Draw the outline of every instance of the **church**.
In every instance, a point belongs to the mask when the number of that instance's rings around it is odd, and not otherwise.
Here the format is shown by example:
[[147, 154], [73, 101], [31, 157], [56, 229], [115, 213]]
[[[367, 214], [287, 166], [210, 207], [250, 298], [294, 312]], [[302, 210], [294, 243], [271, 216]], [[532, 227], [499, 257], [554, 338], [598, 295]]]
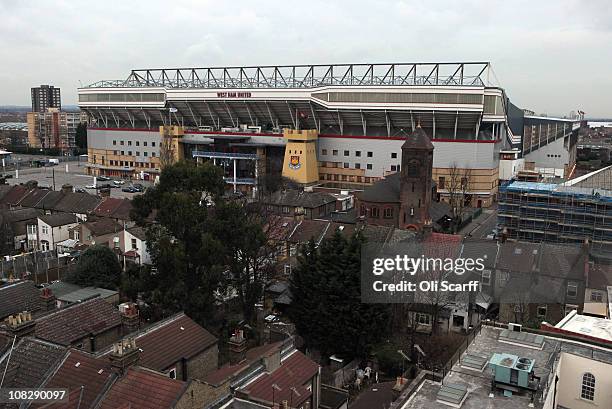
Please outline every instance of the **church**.
[[418, 231], [422, 231], [424, 227], [448, 217], [449, 207], [445, 203], [441, 203], [431, 200], [437, 196], [432, 178], [433, 156], [434, 147], [430, 139], [421, 127], [417, 126], [413, 132], [407, 137], [401, 148], [402, 152], [401, 163], [399, 171], [386, 177], [367, 188], [357, 196], [357, 211], [361, 219], [372, 225], [392, 226], [402, 229]]

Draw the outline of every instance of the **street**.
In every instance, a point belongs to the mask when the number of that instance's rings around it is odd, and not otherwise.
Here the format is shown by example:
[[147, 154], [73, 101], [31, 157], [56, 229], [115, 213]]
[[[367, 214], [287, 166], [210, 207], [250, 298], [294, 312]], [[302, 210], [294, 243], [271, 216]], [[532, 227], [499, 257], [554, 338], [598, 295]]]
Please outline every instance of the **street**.
[[[31, 180], [37, 181], [39, 187], [44, 187], [56, 190], [60, 190], [63, 184], [70, 184], [75, 188], [85, 188], [85, 186], [93, 184], [93, 177], [85, 174], [86, 168], [84, 163], [70, 162], [64, 162], [59, 165], [53, 166], [34, 168], [23, 168], [18, 171], [18, 178], [15, 171], [6, 172], [14, 177], [7, 179], [7, 183], [11, 185], [23, 184]], [[111, 189], [111, 197], [118, 198], [131, 198], [138, 193], [123, 192], [121, 188], [129, 185], [130, 181], [126, 181], [124, 185]], [[135, 181], [135, 183], [140, 183], [147, 187], [151, 185], [151, 182], [143, 181]], [[112, 184], [112, 181], [98, 181], [97, 185], [104, 184]], [[89, 194], [96, 194], [96, 189], [85, 189]], [[66, 172], [66, 164], [68, 167], [68, 172]]]

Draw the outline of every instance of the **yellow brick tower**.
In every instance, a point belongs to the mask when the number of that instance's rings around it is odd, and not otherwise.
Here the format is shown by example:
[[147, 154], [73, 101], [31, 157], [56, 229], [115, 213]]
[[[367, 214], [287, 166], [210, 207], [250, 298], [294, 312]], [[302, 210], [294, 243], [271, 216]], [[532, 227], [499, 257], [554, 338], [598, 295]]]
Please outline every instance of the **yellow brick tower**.
[[282, 176], [290, 179], [300, 184], [307, 185], [317, 183], [319, 179], [316, 143], [318, 136], [317, 130], [300, 130], [284, 129], [284, 137], [286, 141], [285, 153], [282, 174]]
[[165, 166], [170, 165], [184, 159], [184, 153], [180, 142], [184, 134], [184, 130], [182, 126], [171, 125], [169, 126], [160, 126], [161, 143], [160, 146], [160, 167], [162, 170]]

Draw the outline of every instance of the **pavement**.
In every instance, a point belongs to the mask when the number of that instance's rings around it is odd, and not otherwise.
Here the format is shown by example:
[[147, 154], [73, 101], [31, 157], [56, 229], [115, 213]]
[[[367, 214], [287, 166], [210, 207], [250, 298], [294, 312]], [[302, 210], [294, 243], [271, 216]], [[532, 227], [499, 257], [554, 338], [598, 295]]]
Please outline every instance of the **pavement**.
[[483, 210], [480, 216], [475, 219], [461, 230], [457, 233], [463, 236], [470, 235], [476, 238], [486, 238], [497, 225], [497, 210], [495, 206], [491, 208], [487, 208]]
[[[37, 181], [40, 187], [47, 187], [56, 190], [60, 190], [62, 185], [69, 183], [75, 188], [84, 188], [89, 194], [96, 194], [96, 189], [86, 189], [85, 186], [93, 184], [93, 176], [87, 175], [85, 164], [76, 162], [68, 162], [59, 164], [61, 165], [36, 168], [23, 168], [19, 170], [17, 179], [16, 171], [6, 172], [14, 177], [7, 179], [7, 183], [11, 185], [23, 184], [31, 180]], [[126, 181], [124, 185], [118, 188], [111, 188], [111, 197], [118, 198], [132, 198], [139, 193], [122, 192], [120, 188], [130, 184], [130, 181]], [[134, 181], [134, 183], [140, 183], [147, 187], [151, 185], [151, 182], [145, 181]], [[112, 181], [98, 181], [98, 184], [105, 184], [112, 183]], [[66, 163], [68, 166], [68, 172], [66, 172]]]

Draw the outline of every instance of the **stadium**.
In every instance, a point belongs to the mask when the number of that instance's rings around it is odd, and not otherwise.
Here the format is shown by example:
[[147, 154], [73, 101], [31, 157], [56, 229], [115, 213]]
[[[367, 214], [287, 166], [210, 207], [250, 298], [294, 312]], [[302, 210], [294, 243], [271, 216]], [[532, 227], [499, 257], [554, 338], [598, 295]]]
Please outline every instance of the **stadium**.
[[[523, 132], [529, 128], [530, 155], [560, 139], [561, 149], [569, 152], [563, 169], [566, 174], [571, 166], [571, 121], [550, 118], [526, 117], [524, 112], [511, 103], [504, 89], [494, 83], [491, 64], [487, 62], [356, 64], [154, 69], [135, 69], [123, 80], [104, 80], [79, 89], [79, 107], [89, 115], [88, 144], [90, 173], [95, 174], [150, 177], [160, 171], [159, 148], [164, 135], [174, 137], [178, 156], [212, 161], [225, 167], [227, 180], [235, 187], [254, 185], [261, 174], [282, 174], [306, 185], [315, 184], [337, 189], [358, 189], [399, 170], [401, 144], [417, 126], [422, 127], [434, 143], [434, 179], [438, 184], [438, 193], [444, 195], [444, 182], [454, 170], [459, 169], [470, 177], [470, 193], [474, 206], [488, 206], [495, 198], [498, 184], [500, 151], [523, 150]], [[552, 166], [558, 166], [558, 158], [550, 161]]]

